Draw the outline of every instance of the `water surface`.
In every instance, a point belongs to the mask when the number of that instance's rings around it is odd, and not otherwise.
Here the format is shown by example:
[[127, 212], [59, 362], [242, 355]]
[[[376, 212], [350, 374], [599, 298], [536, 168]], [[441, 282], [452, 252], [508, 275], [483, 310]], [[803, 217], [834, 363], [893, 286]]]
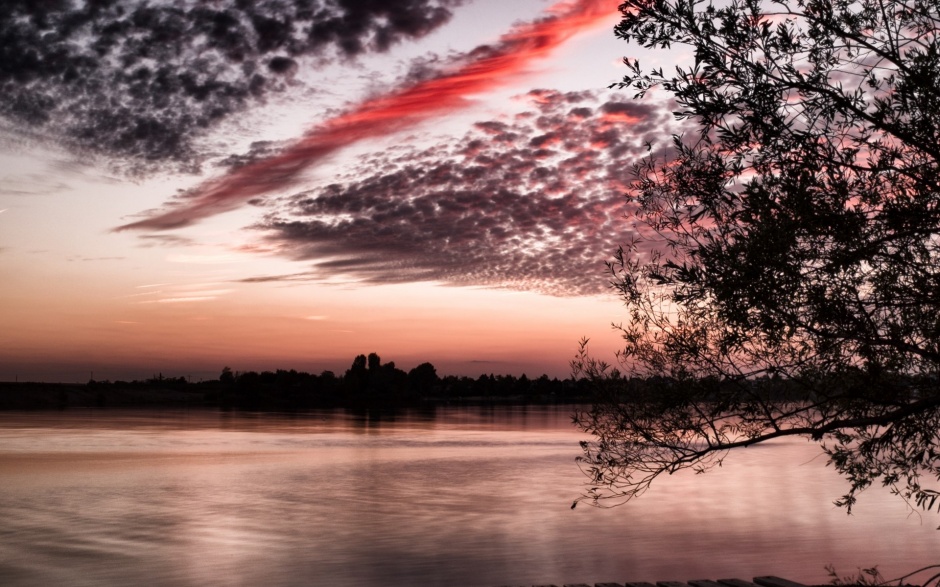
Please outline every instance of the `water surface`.
[[568, 407], [486, 408], [446, 408], [381, 417], [335, 411], [293, 416], [212, 412], [150, 412], [82, 411], [0, 414], [0, 585], [199, 585], [462, 586], [741, 577], [774, 574], [809, 583], [827, 583], [824, 565], [833, 564], [844, 573], [875, 564], [888, 576], [940, 561], [940, 520], [928, 514], [921, 517], [881, 489], [864, 492], [853, 517], [831, 504], [847, 488], [814, 446], [798, 439], [750, 448], [730, 456], [722, 468], [702, 476], [679, 474], [664, 479], [638, 501], [613, 509], [569, 508], [585, 481], [574, 461], [582, 435], [572, 428]]

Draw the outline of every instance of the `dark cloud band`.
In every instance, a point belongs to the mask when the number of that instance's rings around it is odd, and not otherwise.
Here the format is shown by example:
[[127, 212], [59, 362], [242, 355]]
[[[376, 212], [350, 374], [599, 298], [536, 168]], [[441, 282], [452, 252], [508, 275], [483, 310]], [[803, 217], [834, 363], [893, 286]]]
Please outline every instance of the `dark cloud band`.
[[405, 39], [421, 37], [446, 22], [451, 16], [450, 8], [463, 0], [244, 0], [148, 2], [141, 0], [4, 0], [0, 14], [0, 117], [31, 133], [39, 132], [69, 147], [128, 161], [130, 167], [144, 168], [170, 161], [182, 166], [196, 166], [200, 158], [193, 141], [227, 117], [286, 87], [303, 56], [352, 57], [368, 52], [380, 52]]

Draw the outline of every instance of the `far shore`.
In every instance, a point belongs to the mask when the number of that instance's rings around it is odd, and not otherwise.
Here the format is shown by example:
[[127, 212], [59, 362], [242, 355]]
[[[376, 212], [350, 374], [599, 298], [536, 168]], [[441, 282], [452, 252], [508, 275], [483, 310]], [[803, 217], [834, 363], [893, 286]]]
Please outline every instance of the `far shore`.
[[532, 404], [575, 404], [590, 401], [583, 393], [558, 394], [464, 395], [447, 394], [438, 386], [431, 395], [411, 395], [407, 397], [383, 397], [372, 395], [343, 397], [337, 394], [327, 396], [295, 389], [293, 394], [260, 393], [247, 404], [243, 398], [227, 390], [217, 382], [206, 382], [189, 384], [149, 382], [86, 383], [0, 382], [0, 410], [61, 410], [73, 408], [124, 408], [145, 409], [190, 408], [292, 411], [327, 408], [372, 408], [389, 409], [415, 407], [426, 405], [475, 404], [523, 405]]

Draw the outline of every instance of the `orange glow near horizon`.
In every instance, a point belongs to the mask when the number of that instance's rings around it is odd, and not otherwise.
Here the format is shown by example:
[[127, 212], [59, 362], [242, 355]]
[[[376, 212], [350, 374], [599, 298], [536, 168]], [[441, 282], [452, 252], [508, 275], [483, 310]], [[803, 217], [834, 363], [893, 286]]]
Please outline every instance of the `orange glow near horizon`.
[[[417, 284], [321, 292], [314, 311], [291, 291], [273, 299], [268, 291], [262, 299], [249, 287], [212, 300], [156, 304], [129, 303], [109, 310], [110, 300], [87, 303], [81, 316], [69, 312], [68, 305], [50, 301], [38, 313], [13, 319], [8, 325], [20, 334], [14, 347], [0, 343], [3, 356], [21, 365], [18, 369], [0, 362], [0, 380], [43, 379], [34, 375], [49, 357], [65, 358], [67, 369], [57, 379], [82, 382], [93, 370], [97, 379], [122, 379], [149, 376], [151, 370], [174, 376], [196, 374], [200, 377], [216, 376], [226, 364], [236, 370], [294, 369], [317, 373], [327, 369], [342, 373], [356, 355], [374, 353], [406, 370], [428, 360], [443, 374], [478, 376], [484, 373], [523, 373], [564, 378], [580, 337], [590, 336], [597, 356], [609, 357], [618, 346], [617, 337], [604, 320], [614, 306], [591, 298], [557, 299], [523, 292], [467, 290]], [[382, 295], [388, 303], [369, 306], [367, 299]], [[593, 324], [589, 332], [584, 327], [586, 316]], [[62, 321], [67, 320], [71, 327], [63, 332]]]

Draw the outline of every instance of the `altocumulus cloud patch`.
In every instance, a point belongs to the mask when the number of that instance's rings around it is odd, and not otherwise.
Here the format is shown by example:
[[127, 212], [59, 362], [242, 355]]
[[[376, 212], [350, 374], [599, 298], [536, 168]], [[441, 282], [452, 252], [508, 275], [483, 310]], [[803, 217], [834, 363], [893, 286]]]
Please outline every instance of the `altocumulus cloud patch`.
[[383, 52], [402, 40], [421, 37], [450, 20], [450, 9], [462, 0], [402, 0], [382, 2], [355, 0], [180, 0], [168, 1], [122, 0], [4, 0], [0, 14], [0, 116], [16, 129], [51, 138], [67, 147], [92, 152], [126, 162], [129, 168], [148, 168], [168, 162], [193, 167], [201, 160], [192, 142], [219, 121], [286, 87], [301, 58], [314, 56], [325, 59], [353, 57], [368, 52]]
[[340, 275], [371, 283], [422, 281], [531, 290], [559, 296], [594, 294], [604, 291], [604, 261], [632, 235], [623, 195], [630, 181], [630, 162], [646, 154], [646, 142], [660, 139], [673, 120], [667, 109], [614, 97], [603, 102], [592, 92], [564, 93], [538, 89], [528, 94], [535, 107], [507, 119], [480, 121], [465, 136], [422, 150], [405, 147], [366, 159], [344, 181], [282, 199], [257, 227], [264, 230], [269, 244], [293, 259], [313, 261], [311, 271], [299, 274], [255, 277], [248, 281], [278, 281], [318, 280]]

